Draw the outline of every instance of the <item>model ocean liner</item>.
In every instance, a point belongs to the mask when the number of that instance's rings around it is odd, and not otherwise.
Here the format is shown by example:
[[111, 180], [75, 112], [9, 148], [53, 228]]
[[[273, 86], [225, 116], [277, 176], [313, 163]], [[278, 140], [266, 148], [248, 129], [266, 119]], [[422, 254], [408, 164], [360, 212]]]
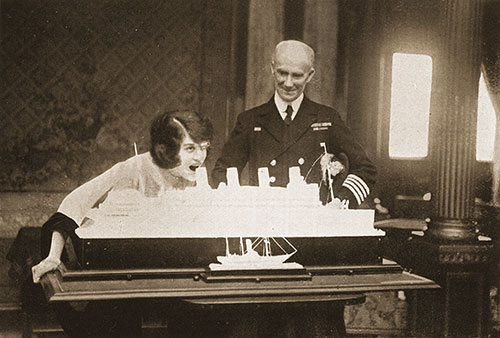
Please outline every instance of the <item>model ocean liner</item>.
[[[300, 264], [287, 262], [298, 250], [289, 242], [296, 238], [303, 243], [304, 238], [318, 238], [372, 236], [380, 236], [384, 233], [373, 228], [374, 210], [348, 210], [346, 203], [340, 206], [322, 205], [317, 184], [306, 184], [300, 173], [300, 169], [296, 167], [289, 170], [290, 182], [287, 187], [271, 187], [267, 168], [259, 169], [259, 186], [240, 186], [236, 168], [228, 168], [227, 184], [214, 189], [209, 186], [205, 168], [198, 168], [196, 174], [196, 186], [180, 190], [161, 191], [156, 197], [147, 197], [135, 190], [110, 191], [105, 201], [89, 212], [87, 216], [90, 220], [75, 231], [82, 240], [102, 240], [159, 239], [189, 241], [197, 246], [193, 241], [199, 239], [222, 240], [226, 242], [225, 252], [215, 253], [211, 264], [207, 262], [212, 271], [255, 270], [284, 270], [289, 271], [301, 268]], [[237, 249], [234, 243], [239, 240], [240, 245]]]
[[[77, 230], [80, 235], [95, 233], [94, 229], [100, 229], [100, 236], [111, 237], [116, 233], [120, 237], [169, 237], [173, 238], [186, 237], [193, 238], [236, 237], [271, 237], [275, 235], [287, 237], [279, 233], [279, 223], [301, 218], [308, 210], [315, 210], [322, 207], [316, 184], [306, 184], [300, 175], [299, 168], [290, 168], [290, 184], [286, 187], [270, 187], [267, 168], [260, 168], [259, 173], [260, 186], [240, 186], [236, 168], [228, 168], [228, 184], [212, 190], [208, 183], [206, 168], [198, 168], [196, 172], [196, 186], [180, 190], [164, 190], [154, 197], [148, 197], [133, 189], [110, 191], [105, 201], [88, 213], [87, 217], [92, 220], [91, 226], [83, 226]], [[293, 226], [286, 229], [293, 230]]]

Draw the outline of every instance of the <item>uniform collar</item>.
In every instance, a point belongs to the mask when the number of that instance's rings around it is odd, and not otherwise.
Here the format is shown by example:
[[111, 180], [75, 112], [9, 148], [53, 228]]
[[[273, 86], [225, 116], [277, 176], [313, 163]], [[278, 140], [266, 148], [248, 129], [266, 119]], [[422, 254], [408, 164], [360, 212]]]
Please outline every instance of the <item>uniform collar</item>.
[[[275, 90], [274, 99], [274, 101], [275, 105], [283, 120], [285, 119], [286, 115], [286, 109], [289, 104], [290, 103], [285, 102], [278, 94]], [[292, 120], [294, 119], [301, 105], [304, 98], [304, 93], [302, 93], [298, 98], [291, 103], [293, 110], [292, 116]]]

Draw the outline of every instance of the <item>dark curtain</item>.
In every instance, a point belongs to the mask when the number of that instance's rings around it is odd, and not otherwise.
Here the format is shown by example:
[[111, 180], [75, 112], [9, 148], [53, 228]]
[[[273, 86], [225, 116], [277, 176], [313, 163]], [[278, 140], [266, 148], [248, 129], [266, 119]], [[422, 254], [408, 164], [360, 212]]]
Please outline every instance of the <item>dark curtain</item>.
[[483, 23], [483, 48], [482, 71], [491, 100], [496, 112], [496, 131], [492, 170], [492, 201], [495, 206], [500, 206], [500, 1], [496, 0], [488, 0], [484, 2]]

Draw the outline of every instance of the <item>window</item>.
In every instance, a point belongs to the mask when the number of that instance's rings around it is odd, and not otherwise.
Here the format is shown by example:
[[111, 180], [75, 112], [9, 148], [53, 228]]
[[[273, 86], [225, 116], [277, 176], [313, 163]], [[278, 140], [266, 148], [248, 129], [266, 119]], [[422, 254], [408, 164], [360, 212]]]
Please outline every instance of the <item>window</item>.
[[493, 155], [496, 124], [496, 114], [487, 89], [483, 75], [481, 74], [479, 85], [478, 99], [477, 120], [476, 150], [476, 160], [481, 161], [492, 161]]
[[428, 153], [428, 144], [429, 122], [430, 101], [432, 78], [432, 60], [429, 55], [394, 53], [392, 63], [392, 75], [390, 117], [389, 146], [389, 156], [392, 158], [416, 159], [426, 157]]

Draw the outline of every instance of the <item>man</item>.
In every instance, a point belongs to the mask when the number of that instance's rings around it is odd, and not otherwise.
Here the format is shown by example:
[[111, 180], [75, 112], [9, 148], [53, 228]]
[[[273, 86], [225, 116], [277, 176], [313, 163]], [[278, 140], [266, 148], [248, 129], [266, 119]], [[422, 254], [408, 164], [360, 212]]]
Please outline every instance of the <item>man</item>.
[[[261, 167], [269, 167], [270, 182], [271, 186], [287, 186], [289, 167], [299, 166], [302, 175], [308, 183], [317, 183], [324, 187], [329, 187], [326, 181], [321, 182], [323, 174], [321, 170], [320, 162], [331, 161], [337, 157], [347, 159], [344, 164], [347, 168], [346, 173], [341, 179], [337, 178], [334, 193], [335, 198], [349, 201], [349, 208], [356, 208], [366, 199], [375, 182], [376, 170], [360, 145], [342, 120], [338, 112], [331, 108], [314, 102], [304, 96], [304, 89], [314, 75], [314, 52], [311, 47], [300, 41], [289, 40], [278, 43], [272, 56], [271, 69], [274, 81], [275, 94], [267, 103], [242, 113], [238, 117], [236, 125], [229, 139], [225, 145], [212, 173], [212, 180], [215, 187], [226, 180], [226, 169], [235, 166], [240, 174], [245, 165], [249, 164], [249, 177], [251, 185], [258, 185], [257, 170]], [[321, 199], [326, 203], [330, 194], [324, 193]], [[325, 151], [324, 145], [329, 154], [322, 158]]]

